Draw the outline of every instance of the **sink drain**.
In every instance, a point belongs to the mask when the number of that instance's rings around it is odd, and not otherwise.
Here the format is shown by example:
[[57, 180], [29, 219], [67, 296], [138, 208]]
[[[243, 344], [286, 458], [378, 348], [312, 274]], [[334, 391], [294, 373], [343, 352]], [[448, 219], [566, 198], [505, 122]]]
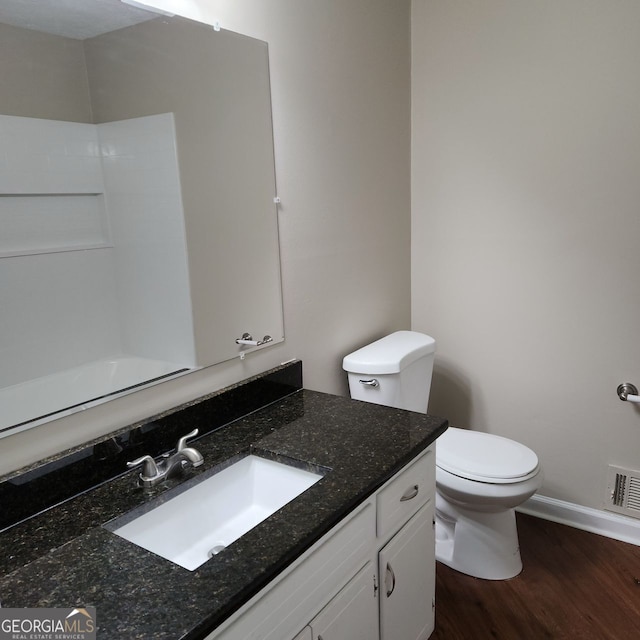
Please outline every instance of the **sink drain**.
[[226, 548], [226, 545], [222, 544], [217, 544], [209, 550], [208, 555], [209, 559], [210, 558], [216, 555]]

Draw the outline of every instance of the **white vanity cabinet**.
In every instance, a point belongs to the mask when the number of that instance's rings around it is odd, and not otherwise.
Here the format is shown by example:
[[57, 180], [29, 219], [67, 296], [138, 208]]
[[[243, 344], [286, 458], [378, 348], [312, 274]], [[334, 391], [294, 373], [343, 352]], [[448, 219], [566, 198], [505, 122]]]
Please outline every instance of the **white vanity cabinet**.
[[435, 474], [435, 446], [423, 452], [337, 525], [281, 574], [207, 638], [209, 640], [424, 640], [430, 636], [434, 626], [435, 560], [434, 518]]
[[371, 549], [375, 544], [375, 500], [371, 498], [360, 505], [268, 585], [206, 639], [211, 640], [290, 640], [294, 638], [371, 559]]

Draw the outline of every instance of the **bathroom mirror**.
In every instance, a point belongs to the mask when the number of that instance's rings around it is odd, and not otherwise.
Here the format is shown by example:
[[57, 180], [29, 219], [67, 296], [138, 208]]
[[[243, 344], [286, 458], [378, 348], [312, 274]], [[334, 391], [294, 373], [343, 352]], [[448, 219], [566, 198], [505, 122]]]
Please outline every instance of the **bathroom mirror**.
[[263, 346], [235, 343], [247, 332], [255, 342], [271, 337], [266, 346], [284, 340], [267, 43], [180, 17], [156, 13], [115, 0], [0, 0], [0, 300], [0, 437], [191, 371], [222, 362]]

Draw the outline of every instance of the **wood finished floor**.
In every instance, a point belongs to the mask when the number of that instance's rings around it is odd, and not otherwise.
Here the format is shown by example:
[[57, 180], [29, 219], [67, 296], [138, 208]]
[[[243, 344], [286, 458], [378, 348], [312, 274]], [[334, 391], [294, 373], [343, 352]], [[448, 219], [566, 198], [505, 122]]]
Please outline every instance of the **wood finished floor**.
[[518, 513], [518, 528], [524, 569], [520, 575], [508, 581], [485, 581], [466, 576], [438, 563], [436, 583], [436, 626], [430, 640], [540, 640], [548, 638], [563, 640], [640, 640], [640, 547]]

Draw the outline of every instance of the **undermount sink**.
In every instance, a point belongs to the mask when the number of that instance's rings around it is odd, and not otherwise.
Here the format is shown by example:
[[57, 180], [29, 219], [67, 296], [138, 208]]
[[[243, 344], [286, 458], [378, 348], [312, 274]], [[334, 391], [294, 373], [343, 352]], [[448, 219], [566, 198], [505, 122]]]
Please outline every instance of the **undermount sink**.
[[247, 532], [321, 479], [322, 475], [256, 456], [249, 455], [172, 497], [153, 509], [119, 526], [120, 518], [108, 527], [114, 533], [148, 550], [189, 570], [193, 570]]

